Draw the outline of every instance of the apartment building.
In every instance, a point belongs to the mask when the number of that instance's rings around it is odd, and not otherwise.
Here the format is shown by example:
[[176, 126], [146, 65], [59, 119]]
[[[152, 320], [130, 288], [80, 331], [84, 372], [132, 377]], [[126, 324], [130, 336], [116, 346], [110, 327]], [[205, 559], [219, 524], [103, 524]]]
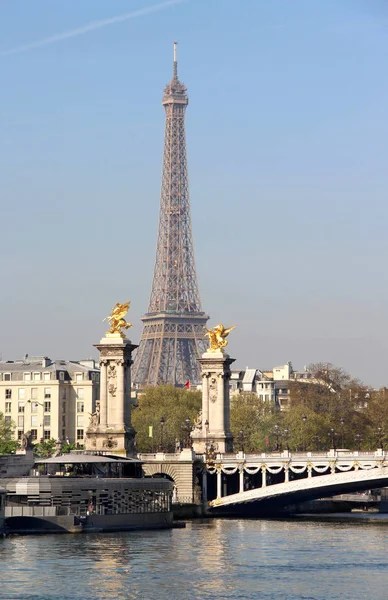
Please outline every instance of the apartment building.
[[83, 444], [90, 415], [96, 408], [96, 403], [99, 398], [99, 371], [93, 359], [81, 361], [52, 360], [46, 356], [34, 357], [26, 356], [21, 360], [0, 362], [0, 411], [5, 415], [5, 419], [16, 424], [16, 437], [20, 440], [24, 432], [31, 431], [33, 441], [47, 440], [52, 438], [73, 443]]

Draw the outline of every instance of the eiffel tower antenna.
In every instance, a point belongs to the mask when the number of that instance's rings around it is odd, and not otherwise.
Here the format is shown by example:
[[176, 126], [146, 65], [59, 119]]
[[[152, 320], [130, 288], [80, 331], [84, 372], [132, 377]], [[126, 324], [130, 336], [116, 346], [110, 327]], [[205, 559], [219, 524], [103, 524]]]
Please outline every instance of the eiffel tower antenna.
[[168, 383], [176, 385], [183, 385], [188, 381], [195, 385], [199, 380], [199, 370], [197, 360], [205, 350], [204, 329], [208, 317], [202, 310], [196, 273], [191, 222], [186, 146], [185, 123], [185, 113], [188, 102], [185, 85], [178, 79], [177, 66], [177, 43], [174, 42], [173, 76], [170, 83], [165, 87], [162, 103], [165, 110], [165, 131], [159, 224], [154, 275], [147, 314], [142, 318], [144, 326], [133, 368], [133, 381], [140, 386]]

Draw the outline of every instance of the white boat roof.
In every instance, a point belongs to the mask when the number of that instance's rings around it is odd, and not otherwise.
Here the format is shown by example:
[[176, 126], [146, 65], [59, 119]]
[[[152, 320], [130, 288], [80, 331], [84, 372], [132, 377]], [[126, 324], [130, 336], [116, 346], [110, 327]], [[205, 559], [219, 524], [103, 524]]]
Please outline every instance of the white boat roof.
[[44, 464], [90, 464], [113, 463], [141, 463], [141, 461], [135, 458], [119, 457], [115, 457], [103, 455], [96, 455], [76, 454], [68, 453], [44, 459], [39, 459], [35, 461], [35, 463]]

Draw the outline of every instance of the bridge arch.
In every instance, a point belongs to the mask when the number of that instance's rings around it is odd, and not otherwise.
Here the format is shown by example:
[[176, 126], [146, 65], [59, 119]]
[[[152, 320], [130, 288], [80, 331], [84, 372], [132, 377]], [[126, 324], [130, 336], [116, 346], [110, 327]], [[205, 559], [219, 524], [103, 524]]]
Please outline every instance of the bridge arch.
[[361, 470], [350, 470], [321, 476], [295, 480], [250, 490], [215, 499], [209, 502], [209, 514], [260, 516], [277, 514], [288, 505], [343, 493], [388, 486], [388, 467], [376, 467], [371, 469]]
[[143, 462], [143, 469], [146, 476], [156, 477], [157, 476], [166, 477], [172, 481], [175, 485], [174, 496], [175, 501], [182, 503], [193, 503], [193, 473], [191, 464], [162, 462], [149, 463]]

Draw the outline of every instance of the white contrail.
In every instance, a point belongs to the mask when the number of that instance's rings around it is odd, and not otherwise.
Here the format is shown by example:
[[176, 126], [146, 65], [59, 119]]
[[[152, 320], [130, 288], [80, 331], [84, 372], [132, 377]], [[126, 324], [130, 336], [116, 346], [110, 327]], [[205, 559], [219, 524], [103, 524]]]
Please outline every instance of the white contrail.
[[51, 44], [87, 33], [107, 26], [113, 24], [149, 14], [183, 2], [186, 0], [166, 0], [166, 1], [125, 14], [100, 21], [94, 21], [82, 27], [58, 34], [45, 39], [11, 49], [6, 51], [0, 52], [0, 57], [25, 52], [29, 50]]

